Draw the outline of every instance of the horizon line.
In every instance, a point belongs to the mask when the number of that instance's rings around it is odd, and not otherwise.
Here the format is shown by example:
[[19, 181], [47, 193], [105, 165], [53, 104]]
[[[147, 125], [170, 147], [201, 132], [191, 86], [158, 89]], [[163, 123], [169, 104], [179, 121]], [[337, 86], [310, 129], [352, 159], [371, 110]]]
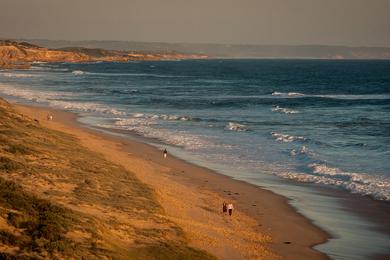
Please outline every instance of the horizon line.
[[12, 37], [6, 37], [0, 36], [0, 40], [8, 40], [19, 41], [34, 40], [57, 41], [80, 42], [117, 42], [140, 43], [163, 44], [177, 44], [200, 45], [212, 45], [235, 46], [269, 46], [292, 47], [336, 47], [359, 48], [384, 48], [388, 49], [390, 46], [377, 46], [359, 45], [359, 46], [332, 44], [315, 44], [317, 43], [309, 44], [272, 44], [250, 43], [221, 43], [199, 42], [175, 42], [153, 41], [129, 40], [98, 40], [94, 39], [76, 40], [55, 39], [41, 38], [24, 38], [20, 37], [16, 38]]

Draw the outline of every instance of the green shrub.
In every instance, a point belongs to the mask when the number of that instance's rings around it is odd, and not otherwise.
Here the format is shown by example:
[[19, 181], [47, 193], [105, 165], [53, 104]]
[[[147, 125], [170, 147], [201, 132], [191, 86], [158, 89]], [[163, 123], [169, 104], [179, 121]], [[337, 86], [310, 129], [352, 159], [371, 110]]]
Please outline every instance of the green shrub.
[[3, 170], [7, 171], [7, 172], [16, 170], [20, 168], [20, 164], [6, 157], [0, 157], [0, 170]]
[[31, 154], [31, 149], [28, 148], [28, 147], [18, 144], [13, 144], [4, 150], [6, 151], [13, 154]]
[[[0, 230], [0, 242], [7, 245], [11, 245], [16, 246], [18, 243], [18, 237], [6, 231], [2, 230]], [[1, 256], [0, 258], [1, 260]]]
[[19, 257], [18, 255], [18, 257], [8, 253], [4, 252], [0, 252], [0, 259], [7, 260], [26, 260], [30, 258], [26, 256], [24, 257]]
[[[18, 211], [18, 213], [8, 212], [7, 220], [10, 225], [23, 229], [23, 236], [29, 238], [20, 240], [18, 246], [23, 249], [28, 251], [41, 252], [45, 250], [50, 253], [59, 252], [63, 252], [73, 246], [64, 235], [70, 227], [72, 218], [69, 212], [65, 209], [27, 193], [18, 185], [11, 181], [6, 180], [0, 177], [0, 205], [9, 207]], [[0, 241], [9, 244], [14, 244], [18, 241], [16, 237], [9, 233], [2, 231], [0, 233]]]

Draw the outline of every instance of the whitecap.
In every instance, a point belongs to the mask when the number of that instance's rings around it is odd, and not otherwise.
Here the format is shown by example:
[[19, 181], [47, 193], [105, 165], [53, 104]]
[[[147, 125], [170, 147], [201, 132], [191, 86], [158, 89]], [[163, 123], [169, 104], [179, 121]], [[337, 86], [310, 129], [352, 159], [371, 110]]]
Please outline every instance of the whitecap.
[[297, 150], [298, 149], [293, 149], [290, 151], [290, 155], [292, 156], [303, 155], [309, 154], [313, 154], [314, 153], [310, 151], [306, 146], [302, 146], [301, 148]]
[[35, 74], [19, 73], [13, 73], [7, 72], [9, 73], [0, 73], [1, 76], [11, 78], [24, 78], [36, 77], [40, 76]]
[[81, 75], [85, 74], [85, 72], [80, 70], [76, 70], [72, 71], [72, 74], [77, 75]]
[[305, 138], [300, 136], [296, 136], [285, 134], [275, 132], [271, 132], [271, 135], [278, 141], [285, 142], [289, 143], [295, 141], [304, 141], [307, 139]]
[[78, 94], [66, 92], [43, 91], [28, 89], [24, 89], [16, 87], [5, 85], [0, 85], [0, 93], [4, 93], [6, 95], [21, 98], [23, 99], [40, 103], [45, 103], [53, 107], [62, 109], [69, 110], [84, 112], [94, 112], [106, 114], [121, 115], [125, 115], [125, 113], [116, 109], [116, 108], [98, 103], [90, 102], [78, 102], [67, 100], [63, 100], [64, 98], [71, 99]]
[[304, 96], [306, 95], [298, 92], [281, 92], [275, 91], [270, 95], [274, 96], [278, 96], [291, 97], [299, 97]]
[[356, 173], [344, 172], [337, 168], [329, 167], [323, 164], [310, 164], [313, 174], [292, 172], [277, 173], [277, 175], [281, 177], [301, 182], [308, 182], [339, 187], [347, 190], [353, 193], [371, 197], [378, 200], [390, 201], [390, 181], [384, 177], [369, 175], [371, 174]]
[[156, 139], [169, 144], [182, 147], [188, 150], [195, 150], [204, 148], [213, 144], [205, 137], [189, 133], [185, 131], [173, 130], [168, 130], [154, 127], [157, 123], [156, 119], [150, 118], [140, 118], [131, 118], [119, 119], [114, 123], [114, 127], [119, 129], [131, 131], [138, 134], [148, 138]]
[[277, 112], [287, 114], [295, 114], [299, 113], [299, 111], [287, 109], [288, 108], [283, 108], [278, 106], [274, 106], [271, 110], [275, 112]]
[[115, 108], [98, 103], [92, 102], [77, 102], [69, 101], [53, 100], [49, 100], [48, 103], [52, 106], [63, 109], [68, 110], [86, 112], [94, 112], [103, 114], [122, 115], [126, 115], [126, 113]]
[[291, 96], [304, 96], [306, 95], [301, 93], [295, 92], [290, 92], [286, 95]]
[[146, 116], [142, 113], [134, 113], [132, 116], [136, 118], [140, 118]]
[[136, 118], [146, 118], [156, 120], [175, 121], [188, 121], [192, 120], [192, 117], [188, 116], [183, 116], [171, 114], [151, 114], [137, 113], [133, 113], [132, 116]]
[[307, 165], [317, 177], [324, 177], [326, 181], [325, 184], [330, 184], [342, 187], [354, 193], [371, 196], [376, 199], [383, 200], [390, 200], [390, 180], [384, 178], [377, 174], [374, 175], [370, 174], [352, 172], [344, 171], [342, 169], [335, 167], [330, 167], [323, 163], [315, 163]]
[[237, 123], [233, 122], [229, 122], [227, 126], [226, 125], [226, 129], [233, 131], [240, 132], [244, 131], [248, 131], [250, 129], [247, 126], [247, 125]]

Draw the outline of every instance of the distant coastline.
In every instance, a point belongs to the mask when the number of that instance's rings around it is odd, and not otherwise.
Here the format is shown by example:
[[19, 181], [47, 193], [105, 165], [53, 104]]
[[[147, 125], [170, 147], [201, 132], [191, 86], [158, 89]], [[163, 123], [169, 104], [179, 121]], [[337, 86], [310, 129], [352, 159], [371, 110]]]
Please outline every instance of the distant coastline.
[[300, 45], [266, 44], [262, 45], [246, 44], [226, 44], [204, 43], [177, 43], [155, 42], [119, 41], [100, 41], [94, 40], [76, 41], [58, 40], [36, 39], [12, 39], [16, 41], [26, 41], [44, 47], [57, 49], [62, 48], [75, 47], [98, 49], [115, 50], [119, 51], [124, 50], [129, 50], [137, 52], [145, 52], [158, 53], [175, 52], [190, 55], [205, 55], [212, 58], [225, 58], [266, 59], [359, 59], [390, 59], [390, 47], [379, 47], [361, 46], [357, 47], [351, 46], [321, 45]]
[[125, 62], [141, 60], [153, 61], [166, 60], [205, 59], [209, 58], [226, 59], [328, 59], [332, 60], [359, 59], [381, 59], [386, 60], [390, 59], [390, 47], [359, 47], [337, 46], [313, 45], [246, 45], [212, 44], [172, 43], [137, 42], [115, 41], [76, 41], [54, 40], [30, 39], [0, 39], [0, 68], [7, 69], [29, 69], [32, 62]]
[[109, 50], [97, 48], [71, 47], [56, 49], [43, 47], [24, 41], [0, 40], [0, 68], [11, 69], [30, 69], [31, 63], [38, 62], [121, 62], [125, 62], [139, 60], [147, 60], [151, 61], [166, 60], [197, 59], [203, 59], [208, 57], [207, 55], [193, 54], [184, 54], [172, 51], [160, 52], [140, 51], [118, 50]]

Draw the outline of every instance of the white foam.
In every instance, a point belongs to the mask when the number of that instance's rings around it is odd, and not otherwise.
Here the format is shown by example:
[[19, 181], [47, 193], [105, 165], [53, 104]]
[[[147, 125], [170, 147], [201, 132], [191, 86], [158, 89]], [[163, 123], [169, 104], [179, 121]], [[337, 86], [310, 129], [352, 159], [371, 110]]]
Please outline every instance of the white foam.
[[299, 173], [282, 173], [277, 175], [282, 177], [303, 182], [309, 182], [321, 184], [337, 186], [348, 190], [353, 193], [370, 196], [379, 200], [390, 201], [390, 180], [378, 175], [374, 175], [361, 173], [347, 172], [338, 168], [330, 167], [325, 164], [313, 163], [308, 166], [312, 170], [313, 174]]
[[302, 155], [309, 154], [313, 154], [306, 146], [302, 146], [299, 150], [293, 149], [290, 151], [290, 155], [293, 156]]
[[40, 102], [48, 102], [49, 100], [73, 96], [73, 94], [72, 93], [62, 92], [57, 92], [39, 91], [28, 89], [23, 89], [21, 88], [8, 85], [0, 84], [0, 92], [10, 96], [12, 96], [20, 98], [31, 101]]
[[72, 71], [72, 74], [77, 75], [81, 75], [85, 74], [85, 72], [80, 70], [76, 70]]
[[66, 68], [53, 68], [52, 70], [55, 71], [57, 71], [66, 72], [70, 70]]
[[66, 92], [56, 92], [42, 91], [27, 89], [5, 85], [0, 84], [0, 92], [10, 96], [16, 97], [35, 102], [48, 104], [50, 106], [61, 109], [72, 110], [82, 112], [96, 112], [106, 114], [121, 115], [125, 115], [125, 113], [109, 106], [104, 105], [99, 103], [89, 102], [75, 102], [62, 99], [69, 99], [75, 96], [77, 94]]
[[237, 123], [233, 122], [229, 122], [227, 126], [226, 125], [226, 129], [233, 131], [240, 132], [244, 131], [248, 131], [250, 129], [247, 126], [247, 125]]
[[290, 92], [286, 95], [291, 96], [304, 96], [306, 95], [301, 93], [295, 92]]
[[275, 91], [270, 95], [275, 96], [279, 96], [294, 97], [301, 97], [306, 95], [301, 93], [295, 92], [286, 92], [288, 93]]
[[106, 72], [87, 72], [79, 70], [75, 70], [71, 72], [75, 75], [85, 75], [83, 74], [90, 75], [102, 76], [113, 77], [124, 76], [143, 77], [147, 77], [166, 78], [178, 78], [189, 77], [187, 76], [165, 75], [163, 74], [143, 73], [126, 73]]
[[126, 113], [118, 110], [109, 106], [104, 105], [99, 103], [89, 102], [76, 102], [66, 101], [54, 100], [50, 100], [48, 103], [52, 106], [57, 108], [75, 111], [86, 112], [95, 112], [104, 114], [121, 115], [126, 115]]
[[295, 114], [299, 113], [299, 111], [287, 109], [288, 108], [284, 108], [277, 106], [276, 106], [271, 109], [272, 111], [286, 114]]
[[[40, 71], [49, 72], [53, 71], [58, 72], [56, 71], [61, 72], [66, 72], [70, 70], [67, 68], [58, 68], [50, 66], [33, 66], [28, 70], [33, 71]], [[35, 74], [34, 76], [36, 76]]]
[[300, 136], [296, 136], [285, 134], [275, 132], [271, 132], [271, 134], [277, 141], [289, 143], [295, 141], [304, 141], [307, 139], [305, 138]]
[[156, 139], [169, 144], [182, 147], [188, 150], [195, 150], [207, 147], [211, 145], [211, 142], [204, 137], [189, 133], [185, 131], [174, 130], [170, 130], [162, 129], [157, 127], [157, 121], [152, 118], [145, 118], [140, 117], [136, 118], [132, 118], [120, 119], [115, 122], [115, 126], [116, 128], [134, 132], [148, 138]]
[[39, 75], [23, 73], [12, 73], [9, 72], [5, 73], [0, 73], [0, 76], [4, 77], [13, 78], [23, 78], [38, 77]]
[[192, 120], [192, 117], [188, 116], [171, 115], [167, 114], [149, 114], [139, 113], [135, 113], [131, 115], [135, 118], [144, 118], [156, 120], [176, 121], [188, 121]]
[[145, 114], [141, 113], [135, 113], [134, 112], [133, 117], [137, 118], [141, 118], [145, 116]]
[[308, 97], [321, 98], [337, 99], [348, 100], [360, 100], [379, 99], [390, 99], [390, 95], [388, 94], [306, 94], [295, 92], [282, 92], [274, 91], [271, 95], [275, 97], [290, 98]]
[[349, 94], [340, 94], [336, 95], [315, 95], [316, 97], [329, 98], [335, 99], [352, 100], [360, 100], [379, 99], [381, 100], [386, 99], [390, 99], [390, 95], [388, 94], [355, 94], [357, 95]]
[[279, 96], [284, 94], [284, 93], [276, 91], [274, 91], [271, 95], [275, 96]]

